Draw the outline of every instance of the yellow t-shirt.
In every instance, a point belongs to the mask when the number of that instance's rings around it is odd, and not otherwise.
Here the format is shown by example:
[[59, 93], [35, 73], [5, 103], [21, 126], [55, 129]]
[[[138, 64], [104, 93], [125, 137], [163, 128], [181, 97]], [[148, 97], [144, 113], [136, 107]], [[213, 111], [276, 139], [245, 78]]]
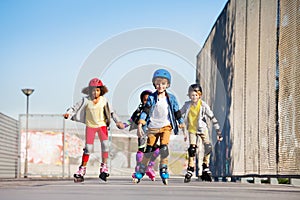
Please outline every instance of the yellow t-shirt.
[[195, 133], [197, 133], [198, 125], [198, 118], [200, 110], [201, 104], [201, 100], [199, 100], [196, 106], [192, 105], [191, 104], [190, 109], [188, 115], [188, 131], [191, 133], [197, 134]]
[[100, 98], [97, 104], [93, 104], [95, 103], [91, 100], [88, 100], [88, 102], [86, 108], [86, 126], [93, 128], [97, 128], [102, 126], [106, 126], [104, 112], [104, 107], [106, 103], [104, 98], [100, 96]]

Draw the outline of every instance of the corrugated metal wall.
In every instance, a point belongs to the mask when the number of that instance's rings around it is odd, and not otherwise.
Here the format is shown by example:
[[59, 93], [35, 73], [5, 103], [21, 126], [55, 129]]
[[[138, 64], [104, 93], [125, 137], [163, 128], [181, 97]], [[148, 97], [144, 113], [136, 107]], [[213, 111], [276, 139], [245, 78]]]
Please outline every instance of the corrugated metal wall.
[[279, 118], [280, 122], [279, 135], [279, 163], [278, 170], [279, 174], [294, 174], [295, 170], [300, 175], [300, 130], [299, 132], [300, 124], [300, 98], [299, 94], [300, 90], [300, 48], [299, 30], [300, 28], [300, 0], [282, 0], [280, 3], [280, 26], [279, 49]]
[[0, 114], [0, 167], [0, 178], [17, 178], [19, 174], [19, 168], [18, 170], [19, 162], [19, 138], [18, 121], [7, 116], [1, 113]]
[[[231, 176], [256, 175], [260, 176], [275, 175], [300, 175], [299, 118], [299, 87], [299, 79], [296, 78], [299, 73], [299, 39], [297, 35], [299, 28], [299, 1], [275, 1], [249, 0], [245, 1], [233, 0], [228, 2], [215, 24], [204, 46], [198, 55], [196, 80], [203, 86], [203, 99], [207, 101], [219, 119], [221, 113], [227, 113], [222, 127], [225, 140], [221, 145], [221, 156], [218, 160], [216, 151], [213, 157], [213, 171], [216, 176]], [[276, 101], [276, 75], [279, 67], [279, 102]], [[277, 105], [279, 109], [279, 133], [276, 129]], [[225, 90], [225, 102], [220, 101], [221, 97], [220, 91]], [[278, 30], [278, 20], [280, 25]]]

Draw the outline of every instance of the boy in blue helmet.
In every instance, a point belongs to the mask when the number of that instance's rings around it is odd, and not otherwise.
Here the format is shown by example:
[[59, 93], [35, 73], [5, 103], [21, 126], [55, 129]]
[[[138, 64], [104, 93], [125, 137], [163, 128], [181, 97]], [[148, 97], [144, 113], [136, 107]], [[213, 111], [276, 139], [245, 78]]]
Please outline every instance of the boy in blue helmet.
[[166, 91], [170, 86], [171, 82], [171, 75], [167, 70], [163, 69], [159, 69], [154, 72], [152, 80], [153, 85], [156, 90], [154, 93], [150, 94], [148, 98], [144, 109], [140, 116], [138, 123], [138, 129], [137, 133], [141, 136], [143, 134], [142, 127], [144, 125], [146, 125], [148, 129], [147, 136], [148, 136], [146, 149], [144, 157], [141, 163], [139, 171], [135, 173], [135, 182], [138, 183], [144, 175], [152, 153], [157, 142], [160, 141], [160, 163], [159, 167], [160, 175], [164, 184], [168, 184], [169, 173], [168, 172], [168, 161], [169, 151], [168, 147], [170, 136], [173, 129], [176, 136], [178, 133], [178, 128], [177, 121], [179, 124], [179, 129], [184, 127], [183, 121], [179, 108], [178, 103], [174, 95]]

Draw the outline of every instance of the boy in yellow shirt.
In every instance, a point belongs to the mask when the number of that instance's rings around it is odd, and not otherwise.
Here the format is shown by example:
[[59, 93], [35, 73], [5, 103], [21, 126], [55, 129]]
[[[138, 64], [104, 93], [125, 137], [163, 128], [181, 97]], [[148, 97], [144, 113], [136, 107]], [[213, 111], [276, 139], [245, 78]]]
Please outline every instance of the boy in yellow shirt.
[[204, 146], [204, 154], [202, 168], [202, 172], [201, 179], [205, 181], [212, 181], [211, 177], [211, 173], [209, 169], [210, 155], [212, 150], [212, 146], [209, 138], [208, 129], [206, 121], [207, 116], [212, 121], [215, 128], [217, 132], [217, 140], [219, 141], [223, 140], [218, 122], [210, 108], [201, 98], [202, 94], [202, 87], [198, 84], [193, 84], [189, 86], [188, 93], [190, 100], [186, 102], [180, 110], [184, 117], [187, 130], [189, 134], [189, 142], [190, 144], [188, 149], [188, 153], [189, 157], [187, 171], [184, 181], [185, 183], [190, 182], [192, 176], [194, 171], [195, 165], [195, 161], [194, 159], [196, 154], [197, 148], [197, 144], [199, 137], [202, 139]]

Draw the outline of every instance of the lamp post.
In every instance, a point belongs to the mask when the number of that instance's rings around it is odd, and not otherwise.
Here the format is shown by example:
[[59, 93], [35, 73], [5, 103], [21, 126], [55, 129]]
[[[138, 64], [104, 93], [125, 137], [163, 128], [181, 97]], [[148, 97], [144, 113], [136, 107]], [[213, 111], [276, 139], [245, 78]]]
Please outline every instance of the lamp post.
[[24, 178], [25, 178], [29, 177], [27, 176], [28, 170], [28, 118], [29, 102], [29, 97], [34, 91], [34, 89], [30, 89], [26, 88], [27, 89], [22, 89], [22, 92], [27, 96], [27, 100], [26, 115], [26, 136], [25, 151], [25, 155], [24, 172]]

